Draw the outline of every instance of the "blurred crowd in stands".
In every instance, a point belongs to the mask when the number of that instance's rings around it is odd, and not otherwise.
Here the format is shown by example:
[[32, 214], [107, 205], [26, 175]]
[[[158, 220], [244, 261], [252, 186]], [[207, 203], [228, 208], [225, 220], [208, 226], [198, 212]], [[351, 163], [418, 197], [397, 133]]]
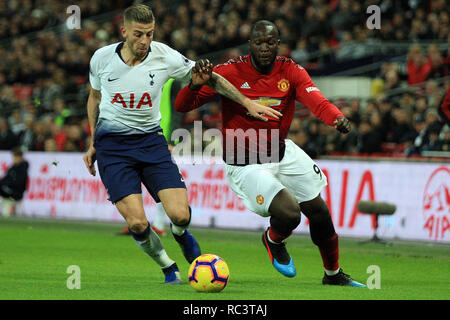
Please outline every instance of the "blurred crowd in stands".
[[[334, 154], [386, 154], [417, 155], [424, 151], [450, 151], [450, 129], [439, 107], [449, 87], [450, 42], [448, 5], [445, 0], [375, 1], [340, 0], [194, 0], [184, 1], [154, 0], [149, 3], [155, 12], [156, 24], [155, 40], [165, 42], [192, 59], [207, 57], [217, 63], [247, 52], [246, 45], [252, 23], [260, 19], [272, 20], [277, 24], [281, 35], [280, 55], [289, 56], [308, 70], [331, 67], [341, 61], [350, 61], [372, 55], [373, 46], [383, 47], [383, 43], [391, 41], [409, 44], [403, 59], [381, 63], [373, 82], [373, 99], [338, 99], [333, 101], [352, 122], [354, 129], [349, 135], [340, 135], [308, 114], [302, 113], [294, 118], [289, 137], [313, 157]], [[65, 23], [68, 16], [66, 9], [74, 1], [42, 0], [0, 0], [0, 125], [0, 150], [9, 150], [18, 144], [31, 151], [85, 151], [90, 133], [85, 111], [89, 87], [88, 78], [90, 57], [97, 48], [120, 40], [121, 11], [137, 1], [125, 0], [112, 1], [90, 0], [76, 1], [81, 10], [82, 25], [80, 30], [68, 30]], [[215, 101], [207, 106], [186, 114], [181, 121], [182, 126], [190, 128], [195, 120], [202, 120], [204, 128], [221, 128], [220, 105]], [[373, 4], [379, 5], [381, 12], [381, 29], [368, 29], [366, 8]]]

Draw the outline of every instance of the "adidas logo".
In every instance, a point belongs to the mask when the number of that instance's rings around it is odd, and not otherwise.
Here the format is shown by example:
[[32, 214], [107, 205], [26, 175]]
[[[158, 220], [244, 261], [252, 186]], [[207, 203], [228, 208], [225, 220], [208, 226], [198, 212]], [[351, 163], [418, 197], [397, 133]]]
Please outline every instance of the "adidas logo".
[[245, 82], [240, 88], [246, 89], [250, 89], [251, 88], [247, 82]]

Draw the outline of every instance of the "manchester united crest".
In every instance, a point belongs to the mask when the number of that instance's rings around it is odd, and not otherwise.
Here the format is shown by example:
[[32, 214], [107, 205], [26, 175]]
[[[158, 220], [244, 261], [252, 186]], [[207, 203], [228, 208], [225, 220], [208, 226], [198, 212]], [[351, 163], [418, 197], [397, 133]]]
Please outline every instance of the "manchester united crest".
[[256, 202], [260, 205], [262, 205], [264, 202], [264, 197], [262, 195], [258, 195], [256, 198]]
[[279, 83], [277, 85], [279, 90], [283, 92], [285, 92], [289, 90], [290, 84], [288, 80], [286, 79], [281, 79], [281, 80], [277, 82]]

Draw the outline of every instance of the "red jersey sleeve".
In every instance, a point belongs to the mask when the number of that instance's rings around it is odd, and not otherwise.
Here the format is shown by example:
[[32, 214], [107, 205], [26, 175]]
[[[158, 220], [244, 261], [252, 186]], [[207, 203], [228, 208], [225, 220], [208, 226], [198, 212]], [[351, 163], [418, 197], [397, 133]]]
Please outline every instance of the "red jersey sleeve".
[[184, 113], [188, 112], [192, 110], [200, 107], [210, 101], [217, 94], [214, 90], [209, 87], [205, 85], [198, 91], [191, 90], [187, 84], [184, 88], [179, 91], [175, 100], [174, 107], [176, 111]]
[[292, 64], [290, 72], [290, 77], [291, 81], [294, 85], [296, 94], [296, 100], [304, 104], [307, 108], [311, 110], [313, 114], [326, 124], [332, 126], [335, 119], [344, 116], [335, 105], [328, 101], [312, 81], [309, 75], [304, 68], [297, 64]]

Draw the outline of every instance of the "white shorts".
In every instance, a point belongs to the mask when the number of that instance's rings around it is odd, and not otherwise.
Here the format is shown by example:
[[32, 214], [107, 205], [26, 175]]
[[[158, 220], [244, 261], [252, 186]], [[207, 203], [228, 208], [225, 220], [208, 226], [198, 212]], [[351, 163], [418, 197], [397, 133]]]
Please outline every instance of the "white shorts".
[[311, 200], [318, 196], [323, 188], [327, 185], [327, 178], [317, 165], [305, 152], [289, 139], [285, 140], [286, 145], [285, 154], [282, 160], [278, 163], [256, 164], [241, 166], [225, 165], [226, 169], [226, 177], [231, 189], [243, 200], [246, 207], [250, 210], [264, 217], [269, 216], [269, 208], [273, 199], [282, 189], [287, 188], [295, 197], [299, 203]]

